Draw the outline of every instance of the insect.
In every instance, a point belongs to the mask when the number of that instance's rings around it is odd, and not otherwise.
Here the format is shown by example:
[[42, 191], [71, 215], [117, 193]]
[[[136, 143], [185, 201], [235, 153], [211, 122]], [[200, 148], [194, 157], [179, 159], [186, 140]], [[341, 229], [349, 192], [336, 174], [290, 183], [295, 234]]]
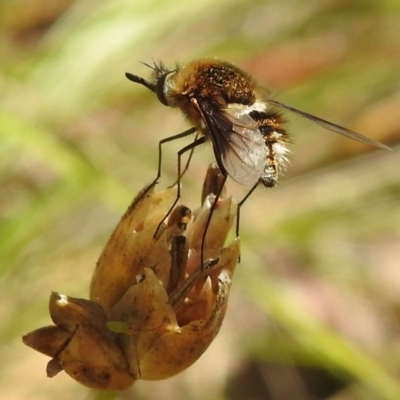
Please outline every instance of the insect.
[[[251, 187], [247, 195], [239, 202], [238, 213], [242, 205], [259, 184], [269, 187], [275, 186], [287, 160], [289, 137], [284, 127], [285, 123], [281, 113], [275, 109], [286, 110], [310, 120], [326, 129], [362, 143], [389, 150], [388, 146], [355, 132], [272, 99], [269, 91], [256, 83], [254, 79], [233, 64], [216, 59], [205, 58], [193, 61], [182, 67], [178, 64], [171, 70], [166, 68], [163, 63], [148, 65], [152, 70], [152, 76], [150, 81], [136, 75], [126, 73], [126, 77], [133, 82], [143, 85], [155, 93], [158, 99], [163, 105], [179, 109], [192, 127], [183, 132], [159, 141], [159, 160], [157, 181], [161, 174], [161, 148], [164, 143], [196, 133], [196, 139], [178, 152], [178, 182], [188, 166], [182, 171], [181, 158], [184, 153], [191, 151], [189, 161], [194, 148], [211, 139], [216, 162], [223, 176], [219, 191], [221, 192], [228, 176], [239, 183]], [[180, 184], [178, 190], [176, 202], [172, 205], [171, 211], [180, 197]]]

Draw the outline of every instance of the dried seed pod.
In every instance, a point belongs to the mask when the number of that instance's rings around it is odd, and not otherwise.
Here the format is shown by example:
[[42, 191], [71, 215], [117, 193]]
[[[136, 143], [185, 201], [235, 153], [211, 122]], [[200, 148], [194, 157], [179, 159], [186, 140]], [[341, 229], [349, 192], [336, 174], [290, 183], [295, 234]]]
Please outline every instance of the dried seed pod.
[[65, 296], [54, 292], [50, 298], [50, 315], [56, 326], [50, 326], [38, 329], [24, 336], [23, 340], [25, 344], [53, 358], [47, 365], [47, 376], [52, 377], [63, 370], [80, 383], [95, 389], [122, 390], [132, 385], [135, 379], [129, 372], [128, 364], [123, 353], [115, 340], [116, 335], [107, 328], [107, 318], [104, 311], [100, 305], [92, 301]]
[[154, 187], [146, 187], [128, 209], [103, 250], [92, 277], [90, 300], [78, 299], [54, 293], [50, 300], [50, 313], [55, 326], [41, 328], [23, 337], [24, 343], [53, 358], [48, 364], [47, 373], [50, 378], [63, 370], [78, 381], [91, 388], [110, 390], [124, 390], [138, 379], [155, 380], [173, 376], [191, 365], [202, 355], [218, 332], [226, 311], [231, 279], [239, 254], [239, 243], [237, 239], [224, 249], [223, 245], [236, 213], [236, 206], [231, 199], [219, 200], [213, 214], [206, 238], [204, 265], [200, 265], [199, 242], [213, 200], [209, 198], [201, 209], [195, 212], [196, 217], [192, 219], [190, 210], [183, 206], [176, 207], [158, 237], [154, 239], [154, 234], [175, 195], [175, 189], [154, 193]]
[[[155, 194], [154, 185], [140, 192], [129, 207], [104, 248], [96, 266], [92, 279], [90, 290], [90, 298], [101, 304], [107, 313], [118, 302], [131, 285], [136, 284], [136, 276], [142, 273], [144, 268], [148, 265], [154, 265], [156, 269], [160, 263], [169, 259], [169, 251], [166, 239], [167, 233], [156, 240], [154, 234], [160, 221], [168, 210], [175, 196], [175, 190], [166, 190]], [[163, 271], [167, 277], [170, 271]], [[170, 227], [171, 231], [176, 227]]]

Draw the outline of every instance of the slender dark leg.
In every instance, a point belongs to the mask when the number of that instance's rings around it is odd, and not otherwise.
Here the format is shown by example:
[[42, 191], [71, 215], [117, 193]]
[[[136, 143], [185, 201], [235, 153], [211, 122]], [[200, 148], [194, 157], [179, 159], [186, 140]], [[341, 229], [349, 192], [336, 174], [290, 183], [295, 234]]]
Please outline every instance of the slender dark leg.
[[210, 209], [210, 212], [207, 219], [202, 238], [201, 245], [201, 267], [202, 269], [205, 264], [204, 263], [204, 248], [206, 236], [214, 210], [215, 210], [217, 203], [223, 191], [228, 175], [225, 174], [223, 179], [221, 181], [220, 186], [215, 194], [215, 199]]
[[181, 133], [180, 133], [163, 139], [159, 141], [158, 151], [159, 149], [158, 166], [157, 175], [154, 181], [155, 182], [157, 182], [161, 175], [162, 155], [162, 145], [164, 144], [172, 141], [178, 139], [188, 136], [196, 132], [197, 128], [193, 127]]
[[237, 206], [236, 223], [236, 236], [239, 237], [240, 217], [240, 211], [242, 206], [248, 199], [258, 186], [260, 182], [261, 181], [257, 181], [254, 185], [245, 196], [238, 204]]
[[[187, 171], [189, 167], [192, 157], [193, 156], [195, 147], [193, 147], [190, 151], [186, 164], [184, 168], [181, 173], [180, 177], [171, 185], [168, 187], [170, 188], [176, 185], [179, 181], [184, 175]], [[195, 142], [199, 137], [199, 133], [197, 133], [195, 137]]]
[[[181, 190], [180, 185], [180, 179], [182, 174], [181, 171], [181, 161], [182, 155], [186, 152], [191, 150], [207, 141], [207, 136], [203, 136], [178, 151], [177, 156], [178, 154], [178, 170], [177, 191], [177, 195], [175, 200], [170, 208], [164, 217], [160, 222], [153, 237], [157, 238], [160, 229], [163, 224], [165, 220], [170, 214], [179, 200], [181, 195], [180, 190]], [[168, 141], [183, 137], [193, 132], [194, 127], [188, 131], [182, 132], [184, 133], [168, 138], [162, 140], [164, 141], [160, 141], [160, 145], [159, 149], [160, 151], [159, 155], [161, 160], [161, 145]], [[161, 173], [160, 167], [161, 163], [159, 163], [158, 179]]]

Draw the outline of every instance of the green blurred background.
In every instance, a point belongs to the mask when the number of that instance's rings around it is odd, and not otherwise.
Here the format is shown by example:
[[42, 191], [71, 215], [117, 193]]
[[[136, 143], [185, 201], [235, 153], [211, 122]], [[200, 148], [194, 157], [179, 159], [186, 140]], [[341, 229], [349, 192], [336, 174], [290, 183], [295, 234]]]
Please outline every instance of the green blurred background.
[[[88, 399], [115, 398], [113, 394], [99, 394], [81, 386], [63, 373], [51, 380], [44, 375], [47, 358], [22, 345], [21, 336], [38, 327], [50, 324], [47, 305], [51, 289], [76, 297], [87, 297], [90, 277], [102, 248], [133, 196], [156, 175], [158, 140], [188, 128], [178, 112], [162, 106], [151, 92], [124, 79], [126, 70], [147, 77], [150, 70], [138, 62], [164, 61], [169, 66], [207, 55], [236, 63], [269, 88], [280, 101], [348, 127], [393, 146], [394, 152], [372, 149], [334, 134], [286, 113], [293, 144], [289, 167], [279, 186], [271, 190], [258, 189], [241, 211], [242, 261], [237, 269], [227, 317], [220, 334], [205, 355], [190, 370], [164, 382], [137, 382], [130, 391], [116, 396], [120, 399], [194, 399], [353, 400], [400, 399], [400, 182], [397, 146], [400, 136], [400, 4], [399, 0], [241, 1], [80, 0], [2, 0], [0, 4], [0, 222], [0, 323], [0, 396], [5, 399]], [[213, 155], [209, 145], [198, 149], [183, 183], [183, 203], [194, 208], [199, 202], [201, 181]], [[176, 176], [176, 151], [190, 141], [166, 144], [160, 188], [172, 183]], [[230, 183], [229, 190], [240, 198], [247, 190]]]

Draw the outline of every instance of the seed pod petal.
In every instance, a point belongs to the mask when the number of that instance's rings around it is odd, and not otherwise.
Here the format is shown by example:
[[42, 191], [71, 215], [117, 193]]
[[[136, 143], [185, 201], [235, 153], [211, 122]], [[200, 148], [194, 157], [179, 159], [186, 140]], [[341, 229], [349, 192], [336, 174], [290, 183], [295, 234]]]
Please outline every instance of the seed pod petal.
[[50, 312], [56, 326], [41, 328], [28, 334], [23, 337], [23, 343], [53, 358], [47, 366], [47, 376], [52, 377], [63, 370], [79, 382], [91, 388], [111, 390], [121, 390], [130, 386], [134, 382], [134, 378], [129, 374], [128, 366], [123, 353], [115, 340], [116, 335], [107, 328], [105, 313], [98, 304], [88, 300], [69, 297], [54, 292], [50, 299]]

